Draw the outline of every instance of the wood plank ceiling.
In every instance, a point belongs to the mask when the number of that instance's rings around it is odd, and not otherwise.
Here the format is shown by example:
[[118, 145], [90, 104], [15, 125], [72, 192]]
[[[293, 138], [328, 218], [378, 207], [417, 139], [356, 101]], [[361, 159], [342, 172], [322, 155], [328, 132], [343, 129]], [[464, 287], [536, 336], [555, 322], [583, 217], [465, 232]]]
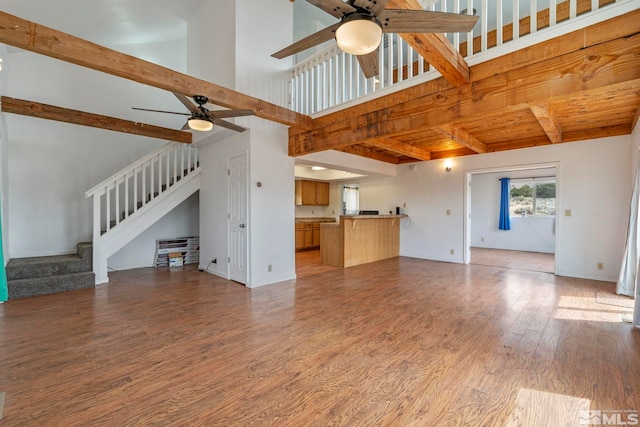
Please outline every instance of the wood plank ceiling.
[[[627, 14], [469, 68], [468, 82], [456, 71], [440, 70], [444, 77], [409, 88], [366, 103], [316, 118], [310, 131], [292, 127], [289, 134], [289, 155], [296, 156], [332, 149], [367, 157], [394, 164], [515, 149], [618, 135], [630, 134], [640, 114], [640, 9]], [[392, 0], [393, 7], [415, 7], [412, 0]], [[528, 18], [520, 26], [528, 32]], [[543, 11], [538, 17], [539, 22], [546, 19]], [[457, 57], [449, 57], [449, 63], [457, 63]]]

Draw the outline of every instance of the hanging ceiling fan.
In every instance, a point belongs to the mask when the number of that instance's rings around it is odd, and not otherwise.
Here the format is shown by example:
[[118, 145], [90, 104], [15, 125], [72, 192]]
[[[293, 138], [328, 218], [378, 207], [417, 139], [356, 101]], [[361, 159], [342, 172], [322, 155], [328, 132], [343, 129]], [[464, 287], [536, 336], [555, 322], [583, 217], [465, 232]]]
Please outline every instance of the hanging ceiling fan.
[[173, 92], [173, 93], [191, 113], [186, 113], [131, 107], [136, 110], [165, 113], [191, 116], [182, 128], [182, 130], [192, 129], [199, 131], [210, 131], [215, 124], [241, 133], [247, 129], [222, 119], [235, 117], [253, 115], [253, 111], [249, 109], [237, 110], [210, 110], [203, 106], [209, 102], [208, 97], [201, 95], [196, 95], [192, 98], [198, 106], [194, 105], [186, 96]]
[[364, 75], [368, 78], [378, 75], [378, 54], [377, 50], [381, 40], [382, 33], [426, 33], [467, 32], [471, 30], [477, 21], [479, 17], [463, 14], [405, 9], [384, 9], [390, 0], [349, 0], [345, 2], [341, 0], [306, 0], [311, 4], [339, 19], [339, 22], [315, 33], [273, 54], [275, 58], [282, 59], [310, 48], [334, 38], [342, 51], [356, 55]]

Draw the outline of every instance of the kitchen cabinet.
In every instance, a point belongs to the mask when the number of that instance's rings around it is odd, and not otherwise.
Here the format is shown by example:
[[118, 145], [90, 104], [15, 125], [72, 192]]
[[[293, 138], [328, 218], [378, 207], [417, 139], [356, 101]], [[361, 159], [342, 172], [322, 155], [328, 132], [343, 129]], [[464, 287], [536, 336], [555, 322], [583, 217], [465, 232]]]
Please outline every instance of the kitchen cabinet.
[[321, 182], [304, 180], [295, 180], [295, 202], [296, 206], [307, 205], [329, 206], [329, 183], [325, 182]]
[[320, 223], [315, 223], [313, 224], [312, 233], [312, 247], [317, 248], [315, 247], [319, 248], [320, 246]]
[[297, 250], [316, 249], [320, 247], [320, 222], [296, 222], [295, 227], [295, 249]]
[[305, 248], [305, 236], [306, 224], [302, 223], [296, 223], [295, 226], [295, 249], [297, 250], [301, 250]]

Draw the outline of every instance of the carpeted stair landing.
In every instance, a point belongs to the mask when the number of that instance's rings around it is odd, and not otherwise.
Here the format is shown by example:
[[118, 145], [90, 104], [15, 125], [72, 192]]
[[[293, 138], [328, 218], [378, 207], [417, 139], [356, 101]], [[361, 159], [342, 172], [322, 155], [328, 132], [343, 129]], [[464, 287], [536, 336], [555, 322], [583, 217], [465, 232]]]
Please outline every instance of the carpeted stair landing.
[[41, 257], [11, 259], [6, 268], [9, 300], [14, 299], [51, 294], [95, 287], [95, 276], [92, 270], [92, 243], [78, 243], [77, 248], [77, 254]]

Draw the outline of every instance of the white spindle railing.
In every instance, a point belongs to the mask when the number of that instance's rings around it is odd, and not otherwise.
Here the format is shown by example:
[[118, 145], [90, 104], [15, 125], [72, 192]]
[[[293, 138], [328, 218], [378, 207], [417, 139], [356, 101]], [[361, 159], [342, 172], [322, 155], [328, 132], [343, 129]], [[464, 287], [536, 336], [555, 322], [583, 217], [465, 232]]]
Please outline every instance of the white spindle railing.
[[87, 198], [93, 197], [94, 231], [94, 242], [122, 222], [170, 189], [174, 184], [195, 172], [199, 172], [199, 153], [198, 149], [189, 145], [175, 142], [168, 144], [159, 150], [144, 157], [110, 177], [85, 193]]
[[[440, 74], [425, 64], [423, 58], [396, 34], [384, 34], [379, 53], [379, 75], [366, 79], [361, 71], [356, 57], [342, 52], [335, 44], [313, 55], [295, 66], [290, 74], [290, 108], [298, 112], [309, 115], [358, 99], [370, 94], [408, 81], [417, 82], [437, 78]], [[550, 38], [558, 35], [553, 32], [554, 27], [574, 19], [606, 11], [612, 5], [624, 5], [614, 12], [602, 14], [604, 20], [633, 9], [635, 0], [554, 0], [545, 1], [531, 0], [441, 0], [433, 3], [427, 10], [458, 13], [464, 10], [473, 15], [474, 6], [479, 9], [475, 13], [481, 17], [473, 30], [465, 34], [445, 34], [454, 46], [458, 47], [467, 60], [498, 47], [527, 38], [533, 40], [532, 36], [544, 31]], [[503, 36], [503, 30], [511, 24], [511, 31]], [[543, 19], [538, 22], [538, 15]]]

